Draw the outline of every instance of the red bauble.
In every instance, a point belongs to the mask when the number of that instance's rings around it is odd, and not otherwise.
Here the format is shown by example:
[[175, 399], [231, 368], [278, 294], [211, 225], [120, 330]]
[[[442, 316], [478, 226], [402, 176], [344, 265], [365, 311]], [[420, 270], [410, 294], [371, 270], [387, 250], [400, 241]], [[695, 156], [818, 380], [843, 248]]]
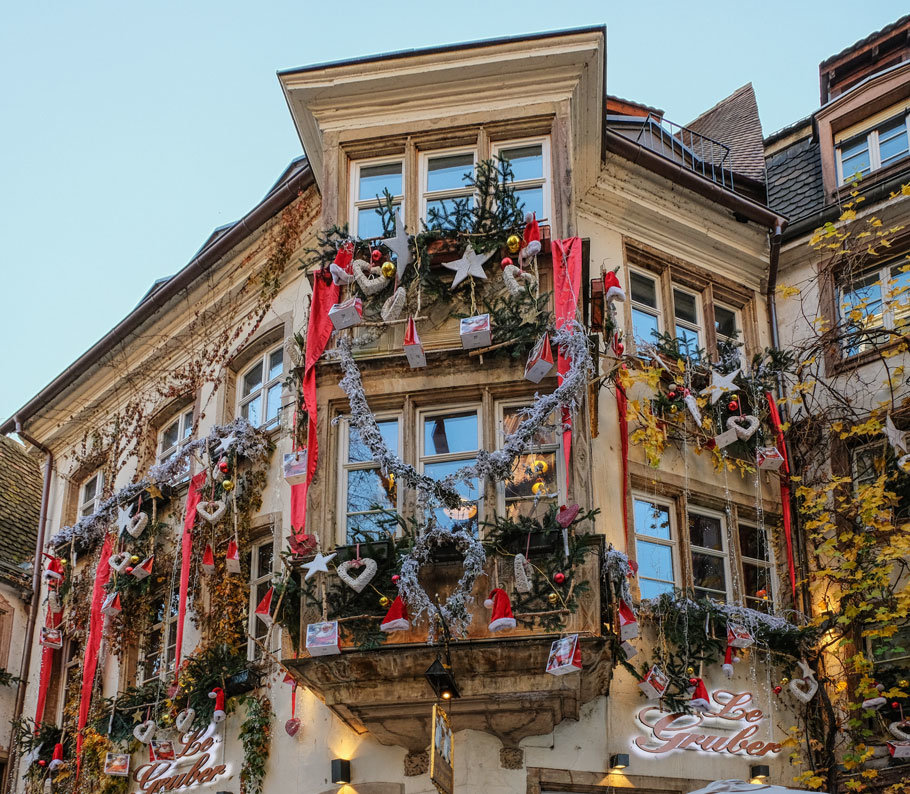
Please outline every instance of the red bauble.
[[895, 701], [896, 702], [892, 702], [891, 707], [893, 709], [898, 709], [899, 707], [899, 703]]
[[699, 679], [692, 677], [689, 680], [690, 685], [697, 685]]
[[229, 469], [228, 461], [225, 459], [223, 459], [218, 463], [219, 469], [223, 473], [227, 473]]
[[128, 566], [125, 568], [125, 572], [129, 574], [131, 574], [133, 571], [134, 570], [132, 566]]
[[501, 261], [501, 267], [503, 270], [507, 267], [511, 265], [513, 265], [513, 260], [509, 257], [504, 257]]
[[382, 252], [378, 249], [374, 249], [371, 254], [371, 258], [374, 263], [378, 263], [382, 258]]
[[734, 411], [738, 410], [739, 406], [738, 402], [734, 400], [733, 400], [729, 402], [728, 407], [729, 411]]
[[42, 759], [38, 761], [39, 766], [43, 767], [46, 765], [46, 761]]
[[675, 400], [677, 397], [676, 392], [669, 392], [667, 396], [669, 400]]
[[563, 584], [565, 580], [565, 574], [561, 572], [554, 573], [554, 581], [558, 584]]
[[686, 388], [683, 389], [683, 394], [684, 396], [688, 396], [690, 393], [690, 389]]
[[400, 580], [400, 575], [396, 574], [391, 577], [391, 580], [393, 584], [397, 584]]
[[773, 690], [775, 694], [780, 694], [782, 690], [782, 687], [778, 685], [779, 686], [775, 686]]

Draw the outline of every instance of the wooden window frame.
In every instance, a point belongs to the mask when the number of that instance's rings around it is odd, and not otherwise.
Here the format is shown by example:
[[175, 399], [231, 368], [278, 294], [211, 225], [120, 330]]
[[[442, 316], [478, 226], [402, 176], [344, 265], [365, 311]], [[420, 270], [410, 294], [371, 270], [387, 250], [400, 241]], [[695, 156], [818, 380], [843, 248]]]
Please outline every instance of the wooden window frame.
[[[96, 511], [103, 497], [104, 485], [104, 473], [103, 469], [97, 469], [90, 475], [82, 479], [78, 487], [77, 520], [89, 515]], [[85, 498], [85, 490], [87, 486], [92, 480], [97, 478], [97, 483], [94, 494], [90, 500]], [[92, 508], [86, 512], [88, 507]]]
[[[260, 418], [265, 420], [256, 427], [266, 432], [270, 432], [279, 428], [281, 424], [281, 418], [284, 405], [284, 393], [283, 382], [287, 375], [287, 371], [283, 339], [280, 343], [269, 345], [257, 356], [250, 361], [238, 371], [238, 388], [236, 400], [236, 416], [242, 416], [244, 407], [259, 399], [262, 413]], [[260, 386], [245, 396], [242, 395], [244, 378], [255, 368], [258, 363], [263, 380]], [[268, 391], [276, 385], [280, 387], [278, 412], [272, 420], [266, 419], [268, 410]], [[268, 361], [274, 353], [281, 351], [282, 359], [281, 372], [273, 378], [267, 378], [268, 372]]]
[[393, 200], [400, 201], [400, 210], [403, 218], [405, 217], [408, 182], [409, 163], [407, 158], [399, 154], [394, 156], [364, 157], [351, 160], [349, 166], [349, 204], [348, 209], [349, 227], [353, 235], [359, 236], [358, 221], [360, 209], [374, 209], [381, 206], [381, 200], [375, 198], [365, 199], [358, 199], [360, 174], [362, 169], [376, 166], [396, 164], [401, 164], [402, 194], [393, 196]]
[[[749, 600], [756, 600], [756, 597], [745, 595], [745, 564], [766, 568], [770, 571], [769, 581], [771, 591], [766, 602], [770, 607], [769, 611], [773, 614], [777, 609], [778, 599], [777, 562], [773, 544], [766, 525], [765, 530], [765, 547], [768, 552], [768, 560], [763, 560], [752, 557], [747, 557], [742, 551], [741, 543], [739, 541], [739, 530], [742, 525], [759, 530], [758, 522], [735, 515], [735, 543], [731, 549], [731, 553], [735, 551], [741, 578], [742, 602], [746, 607], [750, 607]], [[734, 561], [731, 555], [731, 566]], [[758, 609], [752, 605], [751, 609]]]
[[[902, 160], [910, 156], [910, 113], [904, 110], [879, 123], [870, 129], [851, 136], [837, 143], [835, 147], [835, 159], [838, 188], [850, 183], [855, 173], [843, 174], [842, 151], [843, 147], [865, 137], [869, 159], [869, 171], [866, 176], [871, 176], [883, 168], [889, 168]], [[904, 154], [885, 166], [882, 166], [880, 144], [880, 129], [893, 122], [903, 116], [905, 132], [908, 140], [908, 150]]]
[[[261, 584], [273, 581], [276, 557], [275, 541], [273, 533], [269, 532], [251, 541], [249, 551], [248, 611], [246, 625], [247, 636], [246, 645], [246, 653], [248, 661], [257, 662], [262, 660], [264, 653], [257, 643], [254, 638], [258, 638], [258, 630], [264, 625], [266, 629], [262, 639], [268, 638], [268, 627], [256, 616], [255, 611], [261, 599], [257, 591]], [[260, 551], [265, 547], [270, 547], [272, 556], [268, 572], [262, 576], [257, 575]], [[274, 652], [280, 640], [280, 632], [272, 632], [269, 651]]]
[[474, 198], [476, 203], [476, 195], [474, 189], [469, 186], [464, 187], [430, 191], [427, 186], [430, 160], [451, 156], [466, 155], [471, 155], [473, 159], [472, 171], [476, 168], [478, 161], [478, 148], [474, 147], [457, 147], [449, 149], [441, 149], [425, 150], [418, 153], [418, 159], [419, 191], [418, 195], [419, 205], [419, 218], [422, 223], [427, 222], [427, 206], [429, 202], [448, 199]]
[[[167, 659], [168, 649], [173, 646], [176, 655], [176, 633], [178, 615], [173, 606], [174, 597], [176, 593], [170, 592], [170, 588], [166, 586], [161, 588], [160, 593], [164, 600], [164, 615], [161, 621], [152, 622], [152, 615], [149, 616], [149, 621], [140, 638], [138, 659], [136, 669], [136, 683], [140, 686], [152, 681], [159, 680], [162, 675], [167, 676], [176, 668], [177, 663], [176, 656], [171, 666]], [[161, 643], [157, 649], [151, 652], [145, 652], [148, 635], [160, 628]], [[145, 668], [146, 660], [157, 656], [160, 665], [157, 674], [147, 676]], [[173, 644], [169, 641], [172, 626], [175, 631], [175, 640]], [[170, 614], [173, 609], [175, 614]]]
[[[632, 504], [632, 510], [630, 514], [634, 541], [630, 550], [632, 558], [637, 560], [637, 543], [640, 538], [645, 542], [652, 543], [670, 548], [673, 567], [673, 590], [684, 589], [685, 576], [682, 561], [683, 556], [681, 546], [682, 536], [678, 529], [679, 518], [676, 501], [667, 497], [654, 495], [638, 490], [633, 490], [631, 494]], [[640, 533], [635, 525], [634, 516], [634, 504], [636, 500], [667, 508], [669, 521], [669, 539], [666, 539]], [[649, 579], [647, 580], [666, 584], [665, 580]]]
[[[723, 560], [725, 583], [725, 595], [726, 603], [733, 601], [733, 579], [731, 567], [732, 531], [727, 516], [724, 512], [703, 507], [697, 504], [688, 504], [685, 510], [686, 526], [687, 532], [685, 537], [680, 540], [681, 546], [686, 546], [689, 577], [692, 591], [699, 597], [715, 598], [712, 593], [702, 592], [707, 588], [699, 588], [694, 581], [694, 556], [696, 552]], [[691, 540], [691, 534], [689, 530], [689, 523], [693, 514], [719, 520], [721, 527], [721, 552], [707, 547], [695, 545]]]
[[541, 224], [551, 223], [553, 216], [552, 193], [552, 160], [550, 150], [550, 135], [510, 139], [495, 142], [491, 148], [491, 156], [500, 157], [503, 150], [542, 144], [542, 177], [525, 180], [515, 180], [510, 184], [517, 190], [525, 188], [542, 187], [544, 216], [536, 219]]

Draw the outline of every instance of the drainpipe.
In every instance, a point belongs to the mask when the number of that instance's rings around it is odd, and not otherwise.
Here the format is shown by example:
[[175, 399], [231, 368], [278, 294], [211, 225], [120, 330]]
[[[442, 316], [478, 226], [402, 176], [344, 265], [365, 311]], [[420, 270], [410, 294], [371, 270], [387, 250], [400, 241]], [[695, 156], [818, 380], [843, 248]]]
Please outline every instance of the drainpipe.
[[[33, 565], [32, 588], [32, 597], [30, 605], [19, 675], [13, 719], [18, 720], [22, 715], [28, 679], [30, 671], [33, 641], [40, 607], [41, 580], [43, 567], [43, 553], [49, 504], [50, 489], [54, 464], [54, 457], [52, 451], [25, 432], [22, 427], [20, 418], [15, 416], [15, 431], [18, 436], [46, 455], [42, 496]], [[10, 757], [8, 783], [14, 780], [15, 759]]]

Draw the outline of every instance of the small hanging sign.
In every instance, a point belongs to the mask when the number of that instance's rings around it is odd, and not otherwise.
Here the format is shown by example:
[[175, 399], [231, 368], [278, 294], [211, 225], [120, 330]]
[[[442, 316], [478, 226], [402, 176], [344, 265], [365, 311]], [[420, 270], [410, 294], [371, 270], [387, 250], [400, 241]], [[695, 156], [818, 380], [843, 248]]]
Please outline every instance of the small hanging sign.
[[430, 779], [440, 794], [454, 794], [454, 772], [453, 733], [448, 716], [444, 710], [438, 705], [434, 704], [432, 712], [433, 740], [430, 761]]

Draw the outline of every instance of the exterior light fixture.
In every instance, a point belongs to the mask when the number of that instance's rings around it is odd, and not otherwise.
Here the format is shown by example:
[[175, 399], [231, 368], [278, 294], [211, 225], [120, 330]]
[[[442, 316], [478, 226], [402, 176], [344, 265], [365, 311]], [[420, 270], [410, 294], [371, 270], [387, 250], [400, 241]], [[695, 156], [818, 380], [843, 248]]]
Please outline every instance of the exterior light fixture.
[[610, 756], [610, 770], [620, 770], [628, 767], [630, 758], [628, 753], [619, 753]]
[[333, 759], [331, 762], [331, 783], [344, 784], [351, 782], [351, 764], [350, 760], [340, 759]]
[[424, 675], [437, 697], [446, 700], [456, 699], [460, 697], [459, 691], [450, 667], [442, 662], [438, 656]]
[[763, 784], [767, 782], [767, 779], [770, 773], [770, 769], [768, 765], [755, 765], [750, 767], [750, 783], [755, 784]]

